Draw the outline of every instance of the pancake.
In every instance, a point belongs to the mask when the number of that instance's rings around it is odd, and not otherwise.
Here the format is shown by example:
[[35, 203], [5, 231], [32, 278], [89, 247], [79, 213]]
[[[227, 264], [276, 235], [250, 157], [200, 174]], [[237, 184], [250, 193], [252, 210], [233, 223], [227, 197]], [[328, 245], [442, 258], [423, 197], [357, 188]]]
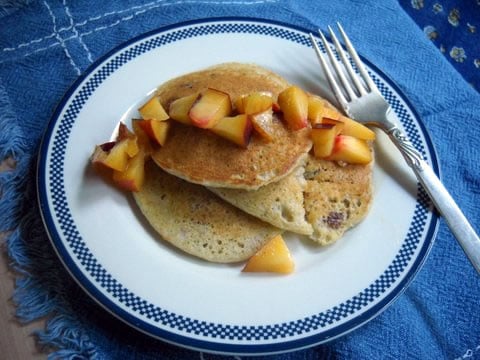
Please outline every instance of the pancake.
[[343, 236], [346, 231], [361, 222], [369, 211], [373, 196], [372, 173], [373, 161], [366, 165], [348, 165], [342, 166], [332, 161], [327, 161], [310, 156], [305, 166], [305, 173], [306, 185], [304, 193], [304, 205], [307, 222], [313, 226], [313, 233], [309, 236], [312, 240], [321, 245], [331, 244]]
[[[321, 245], [328, 245], [340, 239], [346, 231], [361, 222], [368, 212], [373, 198], [372, 172], [373, 162], [367, 165], [340, 165], [336, 162], [315, 158], [312, 154], [308, 154], [304, 163], [293, 173], [279, 181], [268, 184], [255, 191], [219, 188], [209, 188], [217, 195], [248, 213], [283, 230], [309, 236], [311, 240]], [[330, 102], [324, 100], [325, 106], [337, 110]]]
[[133, 195], [141, 211], [154, 229], [168, 242], [187, 253], [212, 262], [227, 263], [243, 261], [249, 258], [269, 240], [282, 232], [282, 231], [246, 213], [227, 203], [202, 186], [190, 183], [168, 174], [150, 161], [145, 164], [145, 182], [141, 190]]
[[[206, 186], [253, 190], [287, 176], [304, 161], [312, 145], [309, 134], [309, 129], [290, 131], [274, 113], [274, 140], [268, 143], [254, 134], [247, 148], [242, 148], [204, 129], [176, 124], [171, 130], [165, 145], [151, 155], [155, 163], [167, 172], [190, 182]], [[272, 72], [256, 65], [233, 63], [227, 63], [208, 68], [204, 70], [178, 77], [167, 82], [158, 88], [157, 93], [164, 107], [168, 109], [170, 103], [179, 97], [186, 96], [209, 87], [228, 93], [233, 101], [239, 96], [255, 91], [270, 91], [275, 99], [279, 93], [289, 85], [286, 80]]]
[[[244, 261], [249, 258], [270, 239], [285, 230], [307, 236], [319, 245], [328, 245], [341, 238], [346, 231], [361, 222], [368, 212], [372, 199], [372, 163], [365, 165], [348, 165], [342, 166], [335, 162], [318, 159], [310, 155], [311, 143], [309, 129], [294, 131], [287, 129], [279, 117], [274, 119], [277, 135], [271, 144], [254, 135], [247, 149], [241, 148], [206, 130], [175, 123], [169, 133], [165, 145], [152, 154], [153, 161], [146, 165], [146, 182], [141, 191], [133, 195], [139, 207], [154, 229], [167, 241], [176, 247], [192, 255], [209, 261], [223, 263]], [[284, 79], [269, 71], [254, 65], [228, 63], [176, 78], [160, 86], [157, 92], [165, 109], [177, 98], [191, 94], [207, 87], [213, 87], [230, 94], [233, 101], [238, 96], [255, 91], [270, 91], [276, 97], [288, 84]]]
[[266, 185], [255, 191], [249, 191], [236, 189], [210, 188], [218, 196], [244, 211], [283, 230], [303, 235], [308, 235], [311, 240], [322, 246], [331, 244], [341, 238], [345, 232], [362, 221], [369, 211], [372, 200], [372, 169], [373, 163], [366, 165], [340, 165], [335, 162], [319, 159], [309, 155], [305, 165], [301, 166], [290, 175], [277, 182]]
[[250, 191], [241, 189], [209, 188], [214, 193], [235, 206], [248, 213], [283, 230], [294, 232], [299, 234], [308, 235], [312, 234], [313, 230], [312, 226], [306, 221], [306, 215], [304, 207], [304, 194], [306, 183], [304, 176], [304, 168], [302, 164], [290, 174], [277, 182], [271, 183], [256, 190]]

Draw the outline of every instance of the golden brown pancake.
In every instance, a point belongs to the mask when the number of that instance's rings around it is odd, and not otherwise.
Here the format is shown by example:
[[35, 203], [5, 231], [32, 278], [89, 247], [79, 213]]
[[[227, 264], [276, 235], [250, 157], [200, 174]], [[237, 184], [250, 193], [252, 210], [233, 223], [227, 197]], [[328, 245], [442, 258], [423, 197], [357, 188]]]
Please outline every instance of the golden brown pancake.
[[327, 245], [339, 239], [349, 229], [361, 222], [368, 212], [372, 201], [373, 192], [372, 181], [372, 173], [373, 161], [367, 165], [349, 165], [341, 166], [335, 162], [319, 159], [309, 155], [304, 174], [307, 183], [304, 194], [304, 205], [307, 222], [313, 226], [313, 232], [310, 238], [321, 245]]
[[145, 182], [140, 192], [134, 193], [134, 197], [140, 209], [154, 229], [168, 242], [187, 253], [209, 261], [223, 263], [238, 262], [248, 259], [270, 239], [282, 232], [282, 231], [246, 213], [227, 203], [202, 186], [187, 182], [177, 177], [168, 174], [150, 161], [145, 166]]
[[366, 165], [340, 165], [335, 162], [318, 159], [309, 154], [306, 164], [300, 167], [289, 175], [277, 182], [271, 183], [254, 191], [238, 189], [209, 188], [216, 194], [230, 203], [268, 223], [287, 231], [309, 236], [313, 241], [321, 245], [328, 245], [341, 238], [346, 231], [361, 222], [368, 212], [372, 201], [372, 169], [373, 163]]
[[[170, 133], [164, 146], [154, 153], [152, 157], [156, 164], [169, 173], [193, 183], [214, 187], [236, 188], [252, 190], [281, 179], [295, 169], [305, 158], [312, 145], [308, 129], [294, 131], [288, 130], [282, 121], [274, 115], [275, 132], [274, 141], [267, 143], [258, 136], [253, 135], [247, 148], [242, 148], [204, 129], [176, 124]], [[166, 109], [173, 100], [196, 92], [209, 87], [228, 93], [233, 101], [239, 96], [255, 91], [270, 91], [276, 99], [279, 92], [288, 86], [287, 81], [272, 72], [258, 66], [249, 64], [227, 63], [176, 78], [160, 86], [157, 93]]]
[[[296, 132], [289, 130], [276, 118], [278, 135], [275, 141], [268, 143], [257, 137], [253, 137], [248, 149], [243, 149], [206, 130], [180, 124], [175, 124], [168, 136], [166, 144], [152, 155], [157, 166], [151, 161], [146, 167], [146, 183], [141, 192], [133, 194], [141, 210], [152, 226], [164, 239], [185, 252], [209, 261], [224, 263], [242, 261], [249, 258], [269, 239], [285, 230], [308, 236], [319, 245], [327, 245], [339, 239], [347, 230], [361, 221], [368, 212], [372, 199], [372, 164], [341, 166], [334, 162], [314, 158], [309, 152], [311, 145], [308, 129]], [[277, 75], [254, 65], [228, 63], [176, 78], [162, 85], [157, 92], [165, 108], [175, 99], [191, 94], [206, 87], [213, 87], [230, 94], [233, 98], [254, 91], [270, 91], [275, 96], [289, 84]]]
[[223, 199], [260, 219], [284, 230], [306, 235], [311, 235], [313, 231], [312, 227], [306, 220], [306, 215], [304, 207], [304, 193], [306, 186], [306, 182], [304, 178], [304, 167], [302, 164], [290, 174], [280, 180], [261, 187], [257, 190], [230, 189], [222, 188], [208, 188]]

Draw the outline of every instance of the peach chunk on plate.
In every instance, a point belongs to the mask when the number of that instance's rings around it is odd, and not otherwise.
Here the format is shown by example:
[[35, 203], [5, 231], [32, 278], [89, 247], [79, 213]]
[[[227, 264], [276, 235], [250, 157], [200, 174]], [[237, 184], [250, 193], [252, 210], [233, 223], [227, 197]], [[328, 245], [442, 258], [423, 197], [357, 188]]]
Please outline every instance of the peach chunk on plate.
[[154, 96], [148, 100], [144, 105], [139, 108], [139, 112], [143, 119], [155, 119], [161, 121], [168, 120], [169, 116], [163, 107], [158, 96]]
[[161, 121], [154, 119], [142, 119], [137, 122], [138, 126], [142, 128], [146, 135], [157, 144], [163, 146], [165, 143], [170, 126], [170, 121]]
[[91, 160], [94, 165], [102, 165], [108, 168], [118, 171], [124, 171], [127, 167], [129, 156], [128, 151], [130, 144], [130, 139], [124, 139], [117, 142], [108, 142], [101, 145], [97, 145], [92, 156]]
[[128, 145], [126, 151], [129, 157], [134, 157], [139, 150], [139, 148], [138, 139], [136, 135], [128, 129], [128, 127], [122, 122], [120, 122], [118, 126], [118, 131], [116, 139], [116, 143], [117, 142], [125, 140], [128, 140]]
[[289, 250], [282, 236], [281, 235], [277, 235], [270, 240], [251, 257], [247, 262], [242, 271], [245, 272], [268, 272], [284, 274], [289, 274], [294, 271], [295, 265]]
[[144, 120], [142, 119], [132, 119], [132, 127], [133, 131], [137, 137], [137, 142], [139, 147], [143, 150], [146, 157], [150, 156], [154, 149], [151, 142], [149, 135], [143, 130], [142, 126], [138, 125]]
[[113, 181], [122, 189], [128, 191], [139, 192], [144, 182], [145, 172], [144, 168], [145, 160], [145, 155], [142, 149], [135, 156], [128, 160], [126, 167], [123, 171], [113, 171]]

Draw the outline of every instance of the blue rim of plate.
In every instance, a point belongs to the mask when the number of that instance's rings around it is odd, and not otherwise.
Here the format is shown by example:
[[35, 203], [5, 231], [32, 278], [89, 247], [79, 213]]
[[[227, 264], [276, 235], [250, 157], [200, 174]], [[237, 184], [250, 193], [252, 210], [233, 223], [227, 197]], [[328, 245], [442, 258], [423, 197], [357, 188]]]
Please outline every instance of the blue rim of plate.
[[[83, 242], [68, 207], [62, 175], [66, 144], [77, 114], [99, 85], [125, 63], [148, 51], [172, 42], [211, 34], [240, 33], [260, 35], [279, 38], [311, 47], [307, 29], [281, 22], [263, 19], [239, 17], [224, 17], [188, 21], [161, 28], [135, 37], [113, 49], [95, 62], [80, 76], [66, 93], [57, 107], [45, 132], [40, 149], [37, 171], [38, 199], [44, 223], [52, 243], [63, 264], [73, 277], [88, 294], [112, 314], [144, 333], [184, 347], [217, 353], [250, 355], [278, 353], [300, 349], [323, 343], [343, 335], [373, 319], [404, 291], [423, 264], [433, 243], [438, 227], [438, 216], [434, 211], [425, 191], [418, 185], [417, 202], [407, 235], [399, 251], [390, 265], [375, 281], [357, 295], [328, 310], [305, 318], [274, 325], [254, 326], [244, 326], [217, 324], [193, 319], [167, 311], [138, 297], [127, 289], [103, 269]], [[439, 166], [435, 150], [429, 136], [416, 111], [394, 82], [362, 56], [364, 62], [388, 87], [377, 81], [381, 91], [393, 108], [411, 141], [424, 156], [428, 153], [433, 170], [438, 176]], [[389, 293], [379, 302], [347, 321], [324, 331], [318, 330], [346, 317], [370, 304], [389, 289]], [[144, 314], [160, 326], [153, 326], [134, 314]], [[407, 265], [411, 267], [393, 289], [389, 287], [397, 281]], [[188, 332], [192, 337], [168, 331], [168, 327]], [[128, 308], [130, 313], [114, 303], [108, 296], [113, 297]], [[70, 257], [67, 247], [73, 251], [82, 268]], [[48, 189], [52, 189], [53, 208], [49, 208]], [[52, 160], [47, 163], [49, 145], [53, 145]], [[426, 234], [419, 250], [419, 235], [421, 231]], [[318, 332], [299, 338], [288, 338], [308, 333], [313, 330]], [[275, 342], [258, 343], [257, 340], [280, 340]], [[413, 114], [416, 122], [408, 115], [408, 111]], [[48, 164], [51, 175], [47, 180]], [[55, 225], [55, 218], [60, 224], [59, 229]], [[95, 282], [91, 281], [85, 273], [94, 278]], [[427, 224], [427, 214], [432, 217]], [[417, 250], [417, 258], [411, 258]], [[237, 339], [242, 343], [231, 343]], [[205, 339], [198, 339], [199, 333]], [[406, 107], [396, 97], [401, 98]], [[58, 123], [58, 131], [53, 131]]]

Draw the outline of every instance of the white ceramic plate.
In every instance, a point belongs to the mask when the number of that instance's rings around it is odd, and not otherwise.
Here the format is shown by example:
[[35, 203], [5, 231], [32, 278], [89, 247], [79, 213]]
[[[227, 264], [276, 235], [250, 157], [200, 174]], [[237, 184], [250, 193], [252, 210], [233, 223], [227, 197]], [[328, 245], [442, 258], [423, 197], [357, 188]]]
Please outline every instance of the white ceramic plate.
[[[374, 202], [367, 219], [332, 246], [319, 248], [293, 235], [286, 236], [296, 264], [296, 272], [291, 276], [249, 275], [241, 273], [242, 265], [219, 265], [196, 260], [170, 247], [157, 236], [139, 214], [131, 197], [108, 185], [91, 171], [88, 161], [94, 146], [108, 139], [119, 120], [129, 123], [138, 105], [162, 82], [182, 74], [227, 61], [253, 62], [271, 69], [308, 90], [329, 96], [306, 31], [288, 25], [249, 19], [213, 19], [182, 24], [158, 30], [136, 38], [117, 48], [95, 63], [68, 91], [50, 122], [41, 149], [38, 171], [39, 200], [45, 224], [55, 249], [68, 270], [84, 289], [111, 313], [145, 333], [182, 346], [214, 352], [237, 354], [259, 354], [283, 352], [315, 345], [345, 334], [376, 316], [404, 290], [422, 264], [434, 239], [438, 221], [426, 196], [396, 151], [382, 134], [378, 135], [374, 184]], [[398, 117], [399, 122], [417, 148], [438, 172], [436, 156], [427, 133], [409, 103], [391, 81], [366, 61], [369, 70]]]

